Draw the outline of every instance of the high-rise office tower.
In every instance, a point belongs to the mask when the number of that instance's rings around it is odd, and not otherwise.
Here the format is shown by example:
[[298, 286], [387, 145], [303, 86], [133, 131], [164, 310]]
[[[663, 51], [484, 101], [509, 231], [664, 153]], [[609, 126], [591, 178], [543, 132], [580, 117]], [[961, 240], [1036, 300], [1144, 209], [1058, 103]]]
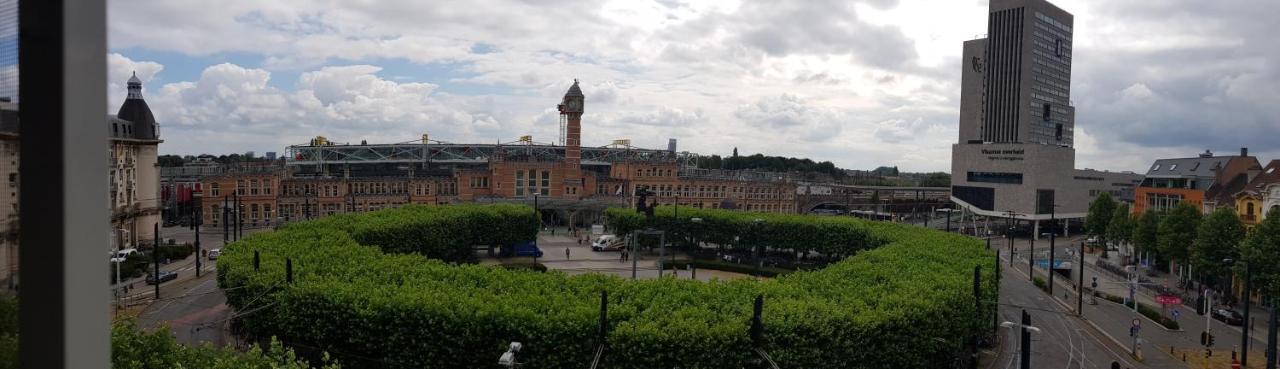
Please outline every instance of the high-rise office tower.
[[952, 201], [967, 211], [986, 216], [1009, 217], [1039, 225], [1046, 220], [1084, 217], [1090, 201], [1102, 193], [1112, 193], [1124, 200], [1141, 177], [1137, 174], [1074, 169], [1075, 110], [1070, 99], [1073, 29], [1073, 15], [1043, 0], [990, 0], [987, 37], [964, 42], [962, 55], [961, 98], [958, 142], [952, 149]]
[[1074, 112], [1070, 99], [1073, 22], [1071, 14], [1043, 0], [991, 0], [988, 21], [988, 38], [966, 41], [963, 56], [967, 67], [962, 77], [961, 135], [960, 142], [1033, 143], [1066, 146], [1073, 146]]

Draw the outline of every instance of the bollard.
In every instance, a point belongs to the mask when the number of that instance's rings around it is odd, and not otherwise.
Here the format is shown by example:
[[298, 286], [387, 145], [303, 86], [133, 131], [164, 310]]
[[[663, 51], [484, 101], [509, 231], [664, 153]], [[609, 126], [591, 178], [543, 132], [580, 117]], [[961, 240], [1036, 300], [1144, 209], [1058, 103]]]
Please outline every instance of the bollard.
[[257, 271], [259, 270], [260, 262], [260, 258], [259, 251], [255, 250], [254, 252], [253, 265], [254, 270]]

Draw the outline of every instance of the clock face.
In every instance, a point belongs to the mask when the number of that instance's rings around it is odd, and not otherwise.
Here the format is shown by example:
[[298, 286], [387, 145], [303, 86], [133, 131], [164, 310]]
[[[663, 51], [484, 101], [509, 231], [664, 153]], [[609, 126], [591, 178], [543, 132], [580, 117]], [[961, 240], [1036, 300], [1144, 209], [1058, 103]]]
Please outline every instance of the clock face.
[[576, 111], [581, 109], [581, 102], [576, 100], [570, 100], [567, 105], [569, 109], [569, 110]]

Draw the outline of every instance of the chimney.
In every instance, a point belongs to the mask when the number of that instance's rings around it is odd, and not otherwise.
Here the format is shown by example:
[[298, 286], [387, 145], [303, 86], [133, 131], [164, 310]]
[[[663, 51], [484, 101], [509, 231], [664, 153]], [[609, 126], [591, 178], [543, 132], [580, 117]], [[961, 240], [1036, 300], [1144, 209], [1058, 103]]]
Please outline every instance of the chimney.
[[1248, 155], [1248, 148], [1246, 147], [1242, 147], [1240, 150], [1240, 156], [1243, 157], [1247, 157]]
[[1201, 158], [1209, 158], [1213, 157], [1213, 153], [1209, 150], [1206, 150], [1206, 151], [1198, 156]]

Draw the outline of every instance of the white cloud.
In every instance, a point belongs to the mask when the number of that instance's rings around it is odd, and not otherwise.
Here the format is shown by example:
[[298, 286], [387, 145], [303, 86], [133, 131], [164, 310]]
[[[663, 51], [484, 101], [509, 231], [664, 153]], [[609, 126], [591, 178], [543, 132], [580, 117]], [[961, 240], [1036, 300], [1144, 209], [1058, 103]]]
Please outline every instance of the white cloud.
[[[518, 0], [475, 0], [343, 2], [312, 0], [202, 2], [175, 0], [160, 2], [112, 1], [108, 37], [113, 50], [143, 49], [189, 56], [247, 55], [258, 64], [197, 65], [205, 71], [193, 81], [165, 80], [164, 66], [113, 54], [109, 59], [113, 107], [123, 98], [123, 81], [136, 69], [163, 124], [173, 150], [220, 152], [267, 149], [248, 145], [296, 143], [320, 133], [340, 141], [402, 141], [425, 132], [451, 142], [493, 142], [532, 133], [539, 141], [552, 141], [559, 134], [555, 105], [573, 78], [580, 78], [587, 100], [583, 142], [602, 144], [613, 138], [631, 138], [637, 145], [661, 148], [669, 137], [681, 138], [681, 148], [704, 153], [727, 153], [730, 148], [833, 161], [844, 167], [866, 168], [893, 163], [906, 170], [946, 170], [956, 127], [961, 42], [986, 32], [986, 1], [805, 1], [568, 0], [553, 4]], [[1278, 134], [1279, 50], [1269, 36], [1280, 32], [1265, 14], [1280, 12], [1280, 1], [1243, 2], [1058, 0], [1054, 3], [1075, 14], [1073, 93], [1082, 162], [1105, 158], [1109, 149], [1149, 162], [1151, 154], [1236, 146], [1264, 146]], [[273, 78], [298, 81], [290, 87], [268, 82]], [[416, 65], [435, 71], [412, 76]], [[398, 74], [382, 76], [384, 66]]]

